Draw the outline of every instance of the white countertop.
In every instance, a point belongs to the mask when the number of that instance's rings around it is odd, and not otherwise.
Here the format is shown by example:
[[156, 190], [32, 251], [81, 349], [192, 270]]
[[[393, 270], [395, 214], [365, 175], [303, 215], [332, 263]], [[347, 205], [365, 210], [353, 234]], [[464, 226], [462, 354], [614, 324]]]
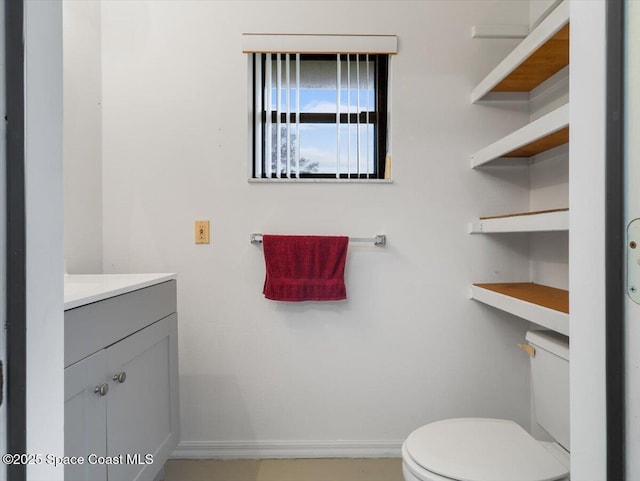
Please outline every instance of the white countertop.
[[68, 310], [147, 287], [171, 280], [176, 279], [176, 275], [172, 273], [156, 273], [152, 274], [98, 274], [84, 275], [64, 274], [64, 310]]

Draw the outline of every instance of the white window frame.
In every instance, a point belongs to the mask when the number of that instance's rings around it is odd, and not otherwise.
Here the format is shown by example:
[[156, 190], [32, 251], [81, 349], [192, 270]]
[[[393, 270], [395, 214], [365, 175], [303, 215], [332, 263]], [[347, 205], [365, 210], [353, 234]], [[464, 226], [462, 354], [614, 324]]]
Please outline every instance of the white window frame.
[[[249, 182], [390, 182], [390, 159], [391, 131], [389, 117], [390, 108], [391, 64], [391, 55], [397, 53], [397, 37], [393, 35], [302, 35], [280, 34], [243, 34], [243, 52], [248, 53], [248, 87], [249, 111], [248, 122], [249, 126], [248, 147], [249, 156], [248, 169]], [[351, 173], [348, 167], [346, 173], [340, 171], [340, 128], [336, 129], [337, 141], [336, 164], [335, 174], [330, 177], [319, 175], [296, 176], [292, 168], [297, 168], [299, 155], [299, 138], [294, 152], [296, 159], [277, 159], [286, 162], [285, 176], [281, 176], [282, 168], [278, 162], [275, 172], [271, 175], [260, 170], [263, 163], [260, 157], [264, 148], [263, 143], [271, 138], [263, 139], [262, 122], [270, 122], [272, 114], [268, 116], [254, 106], [262, 103], [262, 89], [254, 86], [254, 79], [262, 79], [262, 59], [258, 62], [253, 58], [258, 54], [277, 54], [289, 60], [295, 59], [299, 62], [301, 54], [332, 54], [336, 56], [338, 81], [340, 86], [340, 58], [352, 58], [356, 54], [368, 59], [369, 54], [378, 55], [383, 54], [390, 55], [385, 63], [386, 86], [386, 100], [384, 112], [384, 122], [378, 122], [385, 129], [386, 145], [377, 148], [378, 164], [375, 169], [376, 177]], [[291, 101], [286, 101], [287, 113], [278, 111], [275, 118], [279, 120], [284, 115], [287, 132], [295, 125], [298, 133], [300, 115], [291, 111]], [[357, 114], [341, 113], [338, 125], [348, 125], [353, 115], [358, 123], [361, 117]], [[291, 78], [291, 70], [284, 73], [287, 83]], [[291, 62], [284, 62], [285, 66], [282, 70], [289, 69]], [[337, 112], [340, 112], [340, 101], [337, 95]], [[295, 70], [299, 69], [300, 63], [293, 62]], [[365, 123], [371, 123], [368, 115]], [[289, 84], [284, 91], [289, 92]], [[266, 146], [267, 151], [271, 151], [271, 147]], [[279, 138], [280, 128], [276, 134]]]

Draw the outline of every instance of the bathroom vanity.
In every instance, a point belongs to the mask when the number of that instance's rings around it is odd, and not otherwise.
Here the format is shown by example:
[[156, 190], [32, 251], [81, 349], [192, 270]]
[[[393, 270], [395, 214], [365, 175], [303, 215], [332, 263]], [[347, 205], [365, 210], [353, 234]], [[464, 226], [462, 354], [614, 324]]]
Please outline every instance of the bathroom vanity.
[[133, 275], [65, 275], [65, 457], [65, 480], [110, 481], [154, 481], [179, 441], [176, 288], [175, 276], [171, 274], [137, 274]]

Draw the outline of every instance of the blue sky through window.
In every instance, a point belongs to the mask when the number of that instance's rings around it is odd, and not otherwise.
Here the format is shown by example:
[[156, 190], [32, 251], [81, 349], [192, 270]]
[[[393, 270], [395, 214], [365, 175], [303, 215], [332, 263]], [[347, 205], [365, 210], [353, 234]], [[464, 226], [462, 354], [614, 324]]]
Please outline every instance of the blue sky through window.
[[[373, 124], [349, 125], [343, 123], [340, 127], [340, 173], [362, 173], [373, 172], [374, 145]], [[311, 162], [318, 162], [318, 173], [335, 173], [336, 165], [337, 132], [335, 124], [316, 124], [306, 123], [300, 125], [300, 131], [296, 133], [295, 124], [291, 124], [292, 135], [299, 135], [301, 156]], [[335, 85], [333, 89], [328, 88], [300, 89], [300, 111], [307, 113], [336, 113], [336, 93]], [[373, 111], [373, 89], [360, 89], [360, 102], [358, 110], [358, 89], [352, 88], [350, 94], [345, 87], [341, 92], [341, 101], [340, 112], [347, 113]], [[291, 88], [290, 93], [290, 112], [296, 112], [296, 88]], [[286, 88], [281, 90], [281, 112], [287, 112]], [[275, 111], [277, 103], [276, 88], [271, 91], [271, 108]], [[283, 164], [287, 161], [282, 159]]]

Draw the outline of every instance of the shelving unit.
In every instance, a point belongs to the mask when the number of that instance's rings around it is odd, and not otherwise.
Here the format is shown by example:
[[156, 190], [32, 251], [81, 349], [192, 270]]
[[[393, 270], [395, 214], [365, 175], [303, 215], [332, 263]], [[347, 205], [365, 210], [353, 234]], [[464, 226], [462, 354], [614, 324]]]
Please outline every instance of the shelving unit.
[[[471, 95], [472, 103], [495, 98], [492, 94], [506, 92], [521, 93], [517, 96], [499, 97], [503, 100], [531, 100], [531, 91], [553, 76], [569, 64], [569, 0], [560, 4], [495, 68], [476, 86]], [[471, 298], [565, 335], [569, 336], [569, 291], [533, 283], [474, 284], [471, 289]], [[527, 159], [569, 142], [569, 104], [567, 103], [478, 151], [470, 156], [472, 169], [479, 168], [501, 159]], [[557, 209], [484, 217], [470, 223], [469, 232], [473, 234], [569, 231], [569, 208]]]
[[568, 142], [569, 138], [569, 103], [545, 115], [471, 155], [471, 167], [475, 168], [484, 165], [501, 158], [527, 158], [541, 153]]
[[532, 283], [499, 283], [497, 284], [473, 284], [472, 289], [472, 298], [478, 301], [532, 322], [565, 335], [569, 336], [569, 295], [568, 291]]
[[528, 92], [569, 64], [569, 2], [565, 1], [552, 11], [546, 19], [542, 22], [472, 91], [471, 102], [475, 103], [484, 99], [490, 92]]
[[569, 231], [569, 208], [563, 209], [557, 209], [486, 217], [482, 217], [477, 221], [470, 223], [469, 233], [476, 234], [505, 233], [534, 232]]

